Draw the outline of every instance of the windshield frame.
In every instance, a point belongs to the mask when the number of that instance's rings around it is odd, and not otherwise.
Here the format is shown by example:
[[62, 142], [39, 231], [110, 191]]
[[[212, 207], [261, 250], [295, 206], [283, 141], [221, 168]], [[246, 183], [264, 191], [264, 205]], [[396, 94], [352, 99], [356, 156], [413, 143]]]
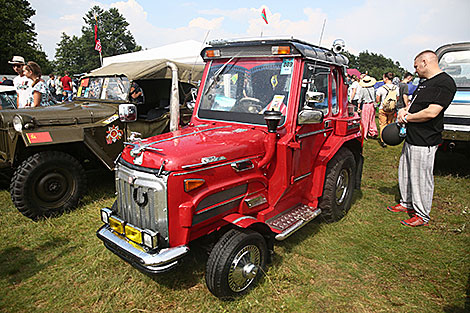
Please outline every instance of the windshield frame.
[[[207, 63], [207, 72], [204, 82], [201, 86], [201, 95], [197, 109], [196, 116], [198, 119], [209, 120], [233, 123], [240, 123], [259, 126], [266, 126], [262, 112], [268, 108], [276, 105], [276, 100], [282, 99], [278, 109], [281, 105], [284, 106], [283, 113], [279, 126], [283, 126], [286, 120], [286, 116], [291, 110], [293, 81], [295, 58], [290, 57], [260, 57], [246, 58], [246, 57], [226, 59], [212, 60]], [[217, 97], [227, 98], [222, 94], [215, 92], [208, 95], [209, 91], [214, 91], [221, 88], [220, 85], [216, 87], [227, 73], [233, 76], [241, 73], [240, 82], [234, 89], [235, 97], [230, 97], [228, 102], [233, 101], [232, 107], [228, 110], [224, 109], [214, 109]], [[253, 95], [264, 96], [264, 99], [268, 99], [259, 104], [261, 111], [247, 112], [233, 110], [240, 99], [248, 97], [241, 94], [245, 94], [246, 86], [244, 81], [248, 81]], [[271, 81], [273, 98], [270, 98], [269, 93], [263, 92], [268, 89], [256, 87], [260, 80], [266, 85], [266, 81], [252, 78], [257, 73], [263, 73], [268, 75], [276, 76], [276, 81]], [[285, 63], [291, 61], [291, 71], [281, 77], [281, 72], [274, 74], [269, 72], [269, 67], [279, 67], [280, 72]], [[215, 83], [213, 78], [220, 68], [224, 68], [219, 74], [219, 80]], [[276, 89], [277, 84], [285, 95], [279, 96], [280, 91]], [[211, 94], [215, 100], [207, 99]], [[246, 69], [244, 74], [241, 70]], [[254, 96], [252, 98], [259, 99]]]

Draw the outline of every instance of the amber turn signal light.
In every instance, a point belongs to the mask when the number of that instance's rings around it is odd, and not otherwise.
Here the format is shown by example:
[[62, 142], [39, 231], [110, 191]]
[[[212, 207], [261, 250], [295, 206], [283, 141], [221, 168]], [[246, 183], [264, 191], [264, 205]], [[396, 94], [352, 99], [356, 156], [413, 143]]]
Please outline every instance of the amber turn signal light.
[[206, 182], [202, 179], [187, 179], [185, 180], [184, 181], [184, 190], [187, 192], [191, 191], [198, 188], [204, 184]]
[[272, 54], [290, 54], [291, 52], [291, 47], [289, 46], [272, 46]]

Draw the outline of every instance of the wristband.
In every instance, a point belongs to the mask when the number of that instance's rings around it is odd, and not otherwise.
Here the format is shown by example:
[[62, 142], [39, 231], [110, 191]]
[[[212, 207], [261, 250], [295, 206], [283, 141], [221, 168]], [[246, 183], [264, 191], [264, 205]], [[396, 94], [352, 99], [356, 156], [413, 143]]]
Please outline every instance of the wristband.
[[404, 117], [403, 119], [405, 123], [409, 122], [407, 121], [407, 117], [409, 114], [408, 112]]

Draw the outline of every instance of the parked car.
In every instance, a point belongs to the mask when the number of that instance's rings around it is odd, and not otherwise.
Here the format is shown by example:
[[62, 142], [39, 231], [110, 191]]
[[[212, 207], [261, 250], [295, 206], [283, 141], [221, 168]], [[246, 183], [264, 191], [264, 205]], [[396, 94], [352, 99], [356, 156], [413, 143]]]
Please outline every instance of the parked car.
[[444, 113], [444, 130], [442, 135], [444, 142], [439, 149], [442, 151], [454, 151], [462, 153], [470, 157], [470, 42], [456, 43], [445, 45], [436, 50], [439, 60], [439, 66], [456, 81], [457, 91], [451, 104]]
[[0, 86], [0, 97], [1, 109], [16, 109], [16, 101], [17, 95], [16, 90], [13, 86], [1, 85]]
[[[187, 123], [192, 113], [184, 104], [191, 99], [191, 89], [195, 88], [202, 76], [202, 66], [195, 66], [162, 60], [153, 60], [112, 64], [89, 73], [81, 79], [77, 95], [73, 102], [46, 107], [5, 110], [0, 111], [0, 167], [15, 169], [11, 180], [10, 191], [13, 202], [20, 212], [31, 219], [50, 216], [75, 207], [86, 190], [85, 169], [103, 165], [112, 171], [114, 167], [114, 161], [123, 148], [126, 138], [155, 135], [170, 130], [170, 117], [182, 116], [181, 123]], [[131, 101], [137, 101], [139, 105], [134, 106], [135, 121], [120, 119], [119, 112], [127, 109]], [[169, 105], [171, 97], [183, 103], [180, 113], [178, 104], [170, 115]], [[129, 94], [134, 86], [142, 91], [139, 99], [133, 99]]]
[[296, 39], [260, 39], [262, 40], [221, 42], [214, 43], [200, 53], [207, 63], [190, 124], [177, 131], [127, 143], [116, 164], [116, 182], [117, 200], [111, 208], [103, 208], [100, 215], [104, 224], [96, 233], [107, 248], [137, 268], [148, 273], [160, 273], [174, 268], [189, 251], [189, 244], [203, 237], [212, 249], [207, 263], [205, 280], [210, 291], [219, 298], [228, 299], [247, 293], [263, 274], [272, 253], [275, 240], [284, 240], [318, 215], [328, 222], [340, 220], [350, 209], [354, 188], [360, 188], [363, 162], [362, 151], [363, 138], [360, 129], [360, 117], [348, 111], [346, 76], [347, 58], [331, 50], [319, 47]]

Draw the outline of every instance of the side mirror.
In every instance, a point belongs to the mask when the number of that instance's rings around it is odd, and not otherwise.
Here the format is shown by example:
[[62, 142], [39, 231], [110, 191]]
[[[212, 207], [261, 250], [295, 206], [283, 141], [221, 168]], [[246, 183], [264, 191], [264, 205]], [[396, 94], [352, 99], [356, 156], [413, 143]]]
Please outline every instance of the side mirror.
[[299, 125], [310, 124], [318, 124], [322, 122], [324, 117], [324, 115], [323, 111], [316, 109], [304, 109], [299, 113], [298, 118], [298, 123]]
[[323, 103], [325, 100], [325, 94], [321, 92], [313, 91], [308, 91], [307, 90], [305, 99], [306, 105], [313, 107], [315, 106], [315, 103]]
[[120, 104], [119, 107], [119, 118], [121, 122], [133, 122], [137, 120], [137, 108], [134, 104], [126, 103], [124, 104]]

